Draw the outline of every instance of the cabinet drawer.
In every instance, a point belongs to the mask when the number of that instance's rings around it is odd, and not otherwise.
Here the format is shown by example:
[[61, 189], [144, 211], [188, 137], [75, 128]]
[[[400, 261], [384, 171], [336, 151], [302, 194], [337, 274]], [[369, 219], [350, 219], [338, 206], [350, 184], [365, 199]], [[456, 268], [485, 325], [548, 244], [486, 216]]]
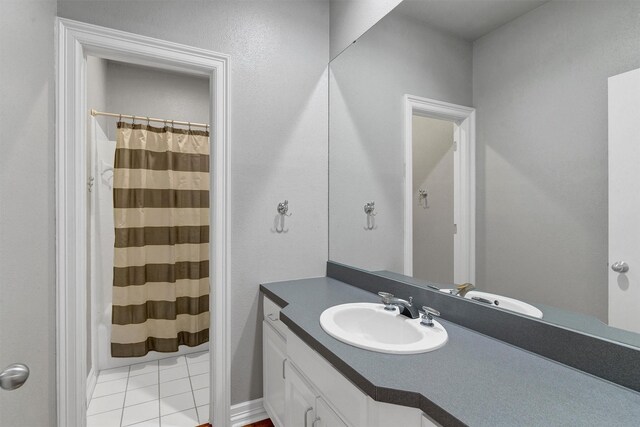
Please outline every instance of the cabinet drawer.
[[290, 332], [287, 335], [287, 354], [291, 363], [295, 364], [307, 377], [314, 385], [322, 395], [326, 396], [340, 417], [350, 425], [357, 426], [367, 426], [367, 396], [342, 375], [329, 363], [294, 334]]
[[281, 307], [265, 296], [264, 295], [263, 302], [263, 306], [264, 320], [269, 324], [275, 328], [277, 332], [281, 334], [285, 338], [288, 330], [287, 326], [283, 324], [280, 320], [280, 313]]

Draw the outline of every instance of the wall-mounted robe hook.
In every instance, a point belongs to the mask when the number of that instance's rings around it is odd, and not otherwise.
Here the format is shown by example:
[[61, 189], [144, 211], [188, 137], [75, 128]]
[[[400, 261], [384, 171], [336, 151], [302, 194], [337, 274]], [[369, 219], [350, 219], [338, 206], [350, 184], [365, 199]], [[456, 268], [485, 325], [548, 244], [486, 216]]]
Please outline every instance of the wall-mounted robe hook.
[[424, 208], [425, 209], [429, 207], [428, 204], [428, 198], [427, 200], [428, 195], [426, 190], [420, 189], [418, 193], [418, 204]]
[[288, 204], [288, 200], [283, 201], [285, 202], [280, 202], [277, 206], [277, 210], [278, 214], [275, 221], [275, 231], [278, 233], [282, 233], [288, 231], [284, 229], [285, 217], [289, 217], [293, 215], [287, 211], [289, 210]]
[[376, 228], [375, 225], [375, 218], [374, 218], [377, 214], [375, 211], [375, 202], [369, 202], [364, 205], [364, 211], [366, 215], [367, 219], [366, 225], [365, 228], [367, 230], [372, 230]]

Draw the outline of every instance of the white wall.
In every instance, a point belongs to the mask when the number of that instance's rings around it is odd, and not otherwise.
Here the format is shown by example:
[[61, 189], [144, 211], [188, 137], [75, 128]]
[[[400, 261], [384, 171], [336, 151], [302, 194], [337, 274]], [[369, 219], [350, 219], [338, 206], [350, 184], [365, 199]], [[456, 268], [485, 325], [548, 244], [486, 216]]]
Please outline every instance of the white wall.
[[[324, 275], [327, 256], [327, 60], [329, 56], [329, 4], [325, 1], [221, 1], [199, 2], [167, 1], [160, 7], [151, 7], [148, 1], [127, 1], [126, 6], [120, 1], [61, 1], [57, 4], [60, 16], [222, 52], [231, 55], [231, 148], [231, 243], [230, 261], [231, 318], [232, 404], [262, 397], [261, 341], [258, 299], [260, 282]], [[287, 198], [293, 217], [288, 218], [289, 233], [279, 235], [272, 230], [277, 203]]]
[[46, 426], [55, 424], [55, 314], [54, 191], [54, 17], [56, 13], [56, 1], [37, 0], [2, 0], [0, 6], [0, 119], [2, 155], [0, 159], [0, 286], [2, 293], [0, 300], [0, 370], [15, 362], [25, 362], [31, 369], [30, 377], [24, 386], [11, 392], [0, 390], [0, 426]]
[[366, 32], [370, 28], [403, 0], [330, 0], [330, 59], [334, 58]]
[[[452, 122], [420, 116], [413, 116], [412, 131], [412, 155], [413, 191], [411, 196], [413, 208], [413, 277], [437, 283], [448, 284], [453, 283], [454, 277], [454, 154], [453, 145], [454, 131]], [[418, 196], [421, 189], [427, 191], [426, 205], [423, 199], [419, 202]]]
[[[331, 62], [330, 101], [330, 259], [367, 269], [403, 272], [404, 177], [403, 94], [410, 94], [463, 105], [471, 105], [472, 48], [470, 43], [433, 30], [403, 15], [400, 7], [379, 22], [344, 53]], [[363, 211], [364, 202], [375, 201], [377, 212], [375, 230], [365, 230], [366, 217]]]
[[477, 284], [481, 289], [597, 316], [606, 321], [607, 295], [607, 77], [640, 67], [640, 1], [551, 1], [474, 42], [473, 102], [477, 110]]

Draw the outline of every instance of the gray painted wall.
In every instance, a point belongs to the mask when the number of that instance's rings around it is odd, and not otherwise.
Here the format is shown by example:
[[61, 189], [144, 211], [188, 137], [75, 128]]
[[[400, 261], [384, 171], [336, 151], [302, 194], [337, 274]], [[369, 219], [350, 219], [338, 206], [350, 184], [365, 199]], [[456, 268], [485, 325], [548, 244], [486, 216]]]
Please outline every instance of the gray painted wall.
[[11, 363], [24, 362], [31, 368], [30, 378], [24, 386], [11, 392], [0, 390], [0, 426], [41, 426], [54, 425], [56, 416], [55, 399], [55, 330], [54, 173], [54, 19], [56, 12], [56, 1], [2, 0], [0, 5], [0, 124], [2, 131], [2, 155], [0, 159], [0, 284], [2, 291], [0, 303], [0, 370]]
[[[133, 65], [112, 61], [107, 61], [106, 74], [106, 107], [109, 112], [142, 115], [153, 117], [204, 123], [209, 123], [209, 79], [203, 77]], [[110, 140], [115, 140], [116, 132], [116, 118], [108, 118], [105, 130]], [[156, 126], [162, 126], [162, 123], [152, 122]]]
[[607, 279], [607, 77], [640, 67], [640, 1], [551, 1], [474, 42], [473, 100], [477, 113], [477, 284], [482, 289], [597, 316], [606, 321]]
[[[413, 277], [443, 284], [453, 283], [454, 277], [454, 176], [453, 123], [448, 121], [413, 115], [412, 156], [413, 190], [412, 194], [413, 218]], [[427, 191], [427, 203], [418, 200], [420, 189]]]
[[403, 0], [330, 0], [330, 58], [332, 59], [356, 40]]
[[[365, 269], [403, 272], [404, 175], [403, 94], [410, 94], [463, 105], [471, 105], [472, 89], [472, 47], [470, 43], [428, 28], [420, 22], [405, 18], [400, 12], [402, 4], [392, 13], [386, 16], [346, 51], [331, 62], [330, 99], [330, 259]], [[365, 230], [366, 217], [363, 211], [364, 202], [375, 201], [377, 210], [376, 230]]]

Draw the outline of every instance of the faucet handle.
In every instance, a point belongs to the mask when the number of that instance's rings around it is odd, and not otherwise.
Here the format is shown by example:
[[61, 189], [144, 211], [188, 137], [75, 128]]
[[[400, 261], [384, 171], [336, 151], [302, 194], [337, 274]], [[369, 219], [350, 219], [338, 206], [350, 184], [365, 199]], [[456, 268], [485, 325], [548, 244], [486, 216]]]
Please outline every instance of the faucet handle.
[[394, 295], [390, 293], [384, 292], [380, 291], [382, 292], [378, 292], [378, 295], [381, 297], [382, 301], [385, 305], [385, 310], [391, 311], [395, 310], [395, 306], [391, 302], [394, 297]]
[[424, 313], [421, 318], [421, 324], [425, 326], [432, 327], [434, 326], [433, 320], [433, 316], [440, 317], [440, 312], [432, 308], [427, 306], [423, 306], [422, 308], [424, 312]]

